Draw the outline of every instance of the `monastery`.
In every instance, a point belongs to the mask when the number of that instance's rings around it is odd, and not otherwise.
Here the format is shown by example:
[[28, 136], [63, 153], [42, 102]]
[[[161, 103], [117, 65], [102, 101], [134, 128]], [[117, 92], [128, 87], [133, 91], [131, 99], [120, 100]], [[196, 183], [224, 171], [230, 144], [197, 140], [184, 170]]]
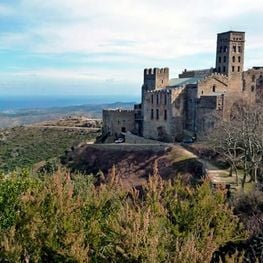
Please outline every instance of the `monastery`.
[[170, 78], [169, 73], [169, 68], [164, 68], [144, 69], [144, 79], [142, 87], [141, 103], [134, 105], [134, 110], [103, 110], [103, 135], [112, 135], [117, 137], [121, 133], [129, 131], [145, 138], [171, 142], [180, 141], [187, 136], [195, 137], [209, 129], [213, 128], [215, 124], [215, 120], [214, 116], [222, 116], [222, 118], [227, 118], [237, 103], [256, 103], [259, 98], [262, 97], [263, 85], [263, 67], [254, 67], [245, 71], [244, 70], [245, 32], [232, 31], [217, 34], [216, 59], [215, 68], [200, 70], [185, 70], [176, 78]]

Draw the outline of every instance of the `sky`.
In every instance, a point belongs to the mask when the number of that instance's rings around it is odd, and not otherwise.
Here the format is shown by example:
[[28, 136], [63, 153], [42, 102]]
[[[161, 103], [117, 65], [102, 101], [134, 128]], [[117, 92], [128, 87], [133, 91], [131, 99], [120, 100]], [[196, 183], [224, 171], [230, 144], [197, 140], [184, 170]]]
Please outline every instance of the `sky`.
[[232, 30], [246, 31], [245, 68], [263, 65], [263, 0], [163, 0], [49, 0], [0, 0], [0, 96], [103, 96], [139, 96], [143, 78], [143, 69], [153, 67], [170, 67], [170, 78], [175, 77], [185, 69], [200, 69], [213, 67], [215, 63], [216, 33]]

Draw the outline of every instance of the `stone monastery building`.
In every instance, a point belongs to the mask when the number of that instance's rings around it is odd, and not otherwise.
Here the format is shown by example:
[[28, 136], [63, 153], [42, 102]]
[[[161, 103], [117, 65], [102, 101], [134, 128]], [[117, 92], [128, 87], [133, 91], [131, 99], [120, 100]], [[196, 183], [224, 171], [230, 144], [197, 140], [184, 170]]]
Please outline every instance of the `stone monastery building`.
[[244, 62], [245, 40], [245, 32], [229, 31], [217, 35], [216, 61], [215, 68], [200, 70], [184, 70], [179, 76], [179, 78], [169, 78], [169, 68], [144, 69], [144, 82], [142, 86], [142, 100], [140, 104], [134, 105], [134, 110], [103, 110], [103, 133], [109, 135], [117, 135], [123, 132], [130, 131], [146, 138], [173, 142], [182, 140], [186, 135], [195, 136], [214, 126], [214, 118], [215, 114], [223, 118], [227, 118], [235, 105], [240, 102], [247, 103], [254, 103], [262, 96], [263, 86], [263, 67], [255, 67], [243, 72]]

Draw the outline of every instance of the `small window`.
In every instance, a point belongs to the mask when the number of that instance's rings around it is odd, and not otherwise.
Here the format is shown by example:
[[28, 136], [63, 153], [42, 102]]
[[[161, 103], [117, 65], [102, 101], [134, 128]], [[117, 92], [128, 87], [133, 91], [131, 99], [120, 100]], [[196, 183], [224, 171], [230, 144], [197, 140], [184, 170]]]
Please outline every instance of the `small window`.
[[216, 85], [213, 85], [212, 90], [214, 92], [216, 92]]
[[253, 84], [251, 87], [251, 92], [254, 92], [255, 88]]
[[235, 70], [235, 67], [233, 65], [232, 67], [232, 72], [236, 71]]
[[167, 95], [165, 93], [164, 100], [164, 104], [167, 105]]
[[241, 57], [239, 55], [238, 60], [239, 64], [241, 61]]
[[154, 117], [154, 111], [155, 110], [151, 109], [151, 118], [153, 121]]
[[204, 93], [203, 89], [201, 93], [203, 96]]
[[240, 72], [240, 66], [238, 66], [238, 72]]
[[167, 120], [167, 110], [164, 110], [164, 120]]
[[159, 102], [159, 94], [157, 94], [156, 99], [156, 103], [158, 106]]
[[226, 67], [224, 65], [223, 70], [224, 74], [226, 71]]
[[218, 60], [219, 63], [221, 63], [221, 57], [219, 57]]
[[256, 78], [254, 74], [252, 77], [252, 83], [253, 81], [254, 83]]
[[235, 63], [235, 56], [232, 57], [232, 62]]
[[240, 52], [241, 54], [242, 50], [241, 46], [238, 46], [238, 52]]
[[218, 67], [218, 72], [221, 73], [221, 67]]
[[224, 52], [227, 52], [227, 46], [224, 46]]
[[236, 46], [233, 46], [233, 52], [236, 52]]
[[151, 95], [151, 102], [153, 105], [154, 101], [154, 97], [155, 96]]
[[156, 119], [159, 120], [159, 109], [156, 109]]
[[224, 64], [226, 61], [226, 56], [224, 56]]
[[219, 50], [219, 53], [222, 53], [223, 47], [221, 46]]

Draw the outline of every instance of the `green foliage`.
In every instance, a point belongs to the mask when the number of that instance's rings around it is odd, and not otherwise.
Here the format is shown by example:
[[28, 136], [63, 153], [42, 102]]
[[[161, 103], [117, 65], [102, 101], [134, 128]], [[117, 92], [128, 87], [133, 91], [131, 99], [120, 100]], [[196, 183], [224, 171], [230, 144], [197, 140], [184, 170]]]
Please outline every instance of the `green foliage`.
[[191, 188], [179, 182], [172, 183], [163, 181], [158, 174], [158, 170], [154, 168], [154, 175], [150, 177], [148, 182], [140, 192], [134, 189], [125, 192], [114, 168], [106, 183], [96, 187], [91, 176], [72, 175], [67, 171], [56, 170], [53, 175], [41, 177], [32, 176], [26, 170], [1, 177], [0, 186], [0, 261], [15, 262], [178, 262], [208, 262], [214, 249], [223, 242], [236, 239], [244, 236], [244, 232], [237, 218], [225, 203], [224, 194], [220, 192], [212, 192], [207, 181], [197, 188]]
[[18, 167], [29, 167], [41, 161], [46, 161], [64, 154], [65, 150], [69, 149], [71, 146], [75, 146], [82, 142], [93, 140], [95, 140], [97, 133], [85, 132], [79, 130], [69, 129], [66, 130], [62, 129], [36, 128], [26, 127], [15, 127], [17, 128], [7, 129], [2, 132], [6, 134], [4, 139], [0, 139], [0, 170], [7, 172], [15, 170]]

